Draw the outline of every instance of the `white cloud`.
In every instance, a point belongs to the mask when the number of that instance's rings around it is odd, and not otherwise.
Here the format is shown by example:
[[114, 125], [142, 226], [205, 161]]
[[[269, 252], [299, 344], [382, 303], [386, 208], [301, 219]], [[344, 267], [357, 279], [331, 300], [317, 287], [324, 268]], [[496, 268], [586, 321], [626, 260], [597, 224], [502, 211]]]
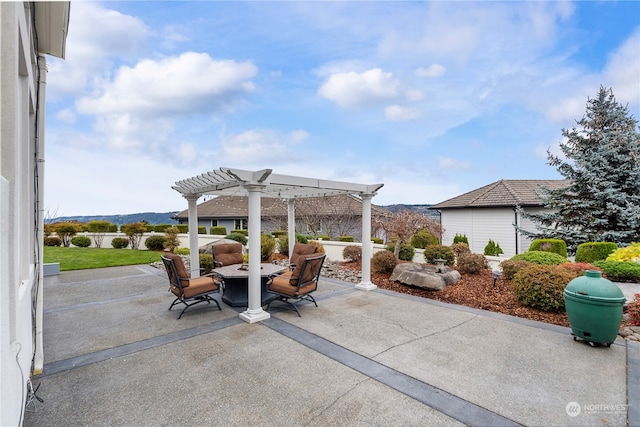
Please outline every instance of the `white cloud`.
[[410, 107], [405, 107], [398, 105], [391, 105], [384, 108], [385, 117], [389, 120], [394, 122], [407, 121], [417, 120], [421, 117], [421, 113], [419, 109]]
[[266, 167], [273, 168], [274, 164], [286, 163], [300, 161], [300, 156], [294, 147], [299, 145], [310, 137], [305, 131], [297, 130], [287, 133], [266, 129], [257, 129], [243, 132], [236, 135], [223, 137], [222, 150], [222, 157], [224, 164], [229, 166], [240, 165], [244, 168], [250, 169]]
[[603, 74], [605, 79], [612, 88], [617, 101], [623, 104], [640, 104], [640, 27], [638, 27], [632, 35], [615, 51], [609, 56], [607, 64]]
[[468, 170], [472, 167], [471, 163], [443, 156], [438, 156], [438, 164], [441, 169], [447, 171], [459, 171]]
[[59, 121], [68, 124], [72, 124], [76, 122], [77, 117], [75, 112], [70, 109], [64, 109], [55, 113], [55, 118]]
[[323, 85], [318, 90], [319, 95], [323, 97], [334, 101], [340, 106], [344, 108], [377, 104], [395, 99], [398, 95], [400, 87], [399, 81], [393, 77], [392, 73], [384, 72], [380, 69], [376, 68], [361, 73], [351, 72], [338, 73], [331, 75]]
[[419, 77], [431, 78], [436, 77], [440, 77], [446, 73], [446, 68], [439, 64], [433, 64], [425, 69], [424, 67], [420, 67], [415, 71], [415, 75]]
[[228, 60], [215, 60], [205, 53], [186, 52], [177, 57], [170, 57], [159, 60], [142, 60], [133, 67], [124, 66], [119, 69], [112, 81], [106, 83], [101, 89], [101, 95], [96, 97], [82, 97], [77, 103], [78, 110], [85, 114], [132, 113], [147, 115], [164, 114], [189, 114], [228, 109], [232, 108], [244, 94], [253, 91], [255, 85], [249, 80], [257, 74], [257, 68], [249, 62], [239, 62]]
[[48, 98], [52, 100], [64, 95], [73, 94], [77, 95], [91, 89], [92, 85], [106, 76], [104, 71], [110, 69], [112, 59], [130, 57], [137, 52], [141, 52], [146, 41], [150, 34], [150, 30], [140, 19], [106, 8], [95, 2], [73, 2], [71, 9], [71, 16], [66, 46], [66, 60], [51, 58], [49, 62], [48, 82], [47, 86]]

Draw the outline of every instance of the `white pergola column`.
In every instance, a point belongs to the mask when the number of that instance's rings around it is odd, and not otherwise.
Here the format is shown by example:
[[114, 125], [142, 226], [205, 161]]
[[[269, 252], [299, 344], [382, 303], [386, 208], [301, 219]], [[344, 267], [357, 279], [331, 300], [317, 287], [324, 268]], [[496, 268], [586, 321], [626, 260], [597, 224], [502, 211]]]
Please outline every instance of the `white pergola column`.
[[190, 277], [195, 278], [200, 277], [199, 255], [198, 234], [197, 200], [199, 199], [200, 195], [189, 195], [184, 197], [188, 200], [188, 221], [190, 260]]
[[371, 237], [371, 207], [373, 194], [362, 194], [362, 250], [361, 273], [362, 280], [355, 287], [362, 290], [370, 290], [375, 289], [378, 287], [371, 282], [371, 276], [370, 272], [371, 264], [371, 260], [373, 253], [373, 249]]
[[294, 246], [296, 242], [295, 221], [295, 199], [288, 199], [288, 241], [289, 255], [291, 255]]
[[271, 318], [270, 314], [262, 309], [261, 300], [261, 258], [260, 247], [261, 243], [260, 239], [261, 231], [261, 191], [265, 185], [257, 184], [249, 184], [244, 186], [248, 193], [248, 209], [249, 222], [248, 226], [249, 252], [248, 309], [238, 315], [241, 319], [249, 323], [253, 323]]

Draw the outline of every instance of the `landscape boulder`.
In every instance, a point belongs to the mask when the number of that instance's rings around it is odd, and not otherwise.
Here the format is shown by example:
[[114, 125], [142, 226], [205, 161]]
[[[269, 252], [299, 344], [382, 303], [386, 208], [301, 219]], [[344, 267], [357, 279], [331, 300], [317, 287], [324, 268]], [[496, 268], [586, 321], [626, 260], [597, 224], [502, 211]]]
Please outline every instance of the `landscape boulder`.
[[403, 284], [415, 286], [428, 290], [442, 290], [448, 285], [456, 282], [461, 279], [460, 273], [454, 269], [444, 266], [435, 266], [417, 263], [402, 263], [395, 266], [389, 280], [398, 281]]

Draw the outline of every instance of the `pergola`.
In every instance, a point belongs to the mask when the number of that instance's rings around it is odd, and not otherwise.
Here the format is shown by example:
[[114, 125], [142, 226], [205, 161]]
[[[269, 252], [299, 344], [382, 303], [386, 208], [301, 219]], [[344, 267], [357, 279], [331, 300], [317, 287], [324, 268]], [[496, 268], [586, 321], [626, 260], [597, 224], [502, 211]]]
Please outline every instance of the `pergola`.
[[347, 194], [358, 196], [362, 201], [362, 280], [356, 287], [367, 291], [377, 287], [370, 281], [370, 262], [373, 250], [371, 243], [371, 201], [383, 184], [375, 184], [369, 185], [275, 174], [269, 169], [254, 171], [226, 168], [219, 169], [177, 182], [172, 188], [182, 194], [188, 202], [189, 245], [192, 277], [199, 277], [197, 200], [204, 195], [231, 195], [248, 197], [249, 229], [249, 260], [248, 309], [240, 314], [240, 318], [250, 323], [261, 321], [269, 318], [270, 314], [263, 310], [261, 304], [260, 252], [261, 218], [261, 197], [279, 198], [287, 200], [288, 208], [288, 240], [290, 249], [295, 245], [295, 200], [300, 198], [319, 197]]

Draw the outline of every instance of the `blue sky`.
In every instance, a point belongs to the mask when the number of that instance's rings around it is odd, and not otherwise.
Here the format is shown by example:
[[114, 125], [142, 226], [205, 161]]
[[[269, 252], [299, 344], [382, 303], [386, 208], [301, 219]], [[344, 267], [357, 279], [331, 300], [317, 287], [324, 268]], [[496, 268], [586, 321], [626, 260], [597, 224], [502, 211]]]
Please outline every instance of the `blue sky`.
[[385, 183], [373, 201], [377, 204], [433, 204], [501, 179], [560, 179], [560, 175], [547, 162], [546, 149], [557, 150], [562, 128], [570, 128], [583, 116], [588, 98], [596, 95], [600, 86], [611, 87], [618, 101], [628, 106], [633, 117], [640, 118], [640, 2], [611, 1], [601, 2], [457, 2], [285, 2], [108, 2], [73, 2], [65, 61], [48, 57], [45, 206], [49, 216], [114, 214], [184, 210], [187, 202], [170, 186], [179, 180], [222, 167], [256, 170], [270, 168], [276, 173], [369, 184]]

